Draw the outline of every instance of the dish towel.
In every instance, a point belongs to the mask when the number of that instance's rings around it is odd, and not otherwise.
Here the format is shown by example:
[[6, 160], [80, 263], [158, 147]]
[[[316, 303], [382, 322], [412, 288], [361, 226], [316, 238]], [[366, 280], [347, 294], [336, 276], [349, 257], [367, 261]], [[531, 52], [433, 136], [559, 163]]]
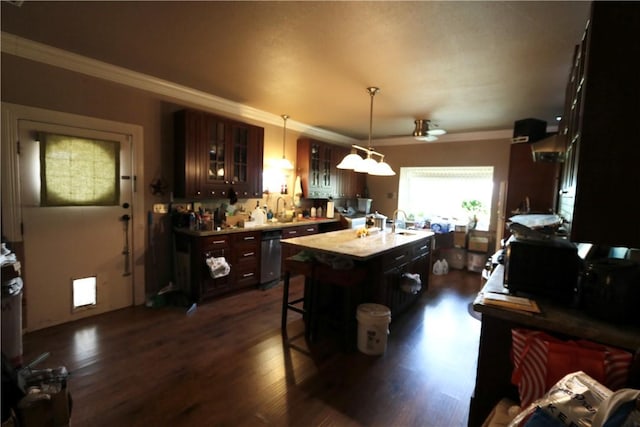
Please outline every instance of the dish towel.
[[209, 268], [211, 277], [215, 279], [226, 276], [230, 273], [230, 266], [224, 257], [206, 257], [206, 263]]
[[301, 183], [301, 179], [300, 176], [297, 176], [295, 181], [294, 188], [294, 204], [296, 207], [300, 207], [301, 203], [300, 199], [302, 198], [303, 194]]

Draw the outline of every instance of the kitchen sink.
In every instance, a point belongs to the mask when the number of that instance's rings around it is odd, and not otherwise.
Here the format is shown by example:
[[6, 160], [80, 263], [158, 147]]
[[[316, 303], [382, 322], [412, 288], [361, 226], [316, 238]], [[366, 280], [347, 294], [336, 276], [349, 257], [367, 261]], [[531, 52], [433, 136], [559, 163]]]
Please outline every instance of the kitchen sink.
[[394, 233], [397, 235], [415, 235], [415, 233], [406, 231], [398, 231]]

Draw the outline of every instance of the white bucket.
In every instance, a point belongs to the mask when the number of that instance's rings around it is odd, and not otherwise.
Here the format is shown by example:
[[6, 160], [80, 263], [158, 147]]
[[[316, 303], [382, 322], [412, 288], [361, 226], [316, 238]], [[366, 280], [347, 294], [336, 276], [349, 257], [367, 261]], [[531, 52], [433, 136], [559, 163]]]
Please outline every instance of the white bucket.
[[387, 339], [389, 332], [388, 326], [391, 320], [391, 313], [389, 308], [383, 305], [370, 303], [358, 305], [356, 317], [358, 321], [358, 348], [362, 353], [370, 355], [379, 355], [385, 352], [387, 344]]

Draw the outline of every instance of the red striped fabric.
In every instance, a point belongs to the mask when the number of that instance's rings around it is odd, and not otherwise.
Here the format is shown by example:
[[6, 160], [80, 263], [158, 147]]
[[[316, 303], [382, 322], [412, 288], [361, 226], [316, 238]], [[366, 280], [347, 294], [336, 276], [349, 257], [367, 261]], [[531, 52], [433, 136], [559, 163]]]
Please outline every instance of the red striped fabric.
[[537, 399], [541, 398], [561, 377], [576, 371], [583, 371], [613, 391], [623, 388], [626, 384], [633, 357], [630, 352], [585, 340], [573, 341], [563, 341], [543, 332], [524, 329], [512, 329], [512, 359], [514, 366], [512, 377], [512, 383], [518, 386], [521, 403], [521, 407], [525, 407]]

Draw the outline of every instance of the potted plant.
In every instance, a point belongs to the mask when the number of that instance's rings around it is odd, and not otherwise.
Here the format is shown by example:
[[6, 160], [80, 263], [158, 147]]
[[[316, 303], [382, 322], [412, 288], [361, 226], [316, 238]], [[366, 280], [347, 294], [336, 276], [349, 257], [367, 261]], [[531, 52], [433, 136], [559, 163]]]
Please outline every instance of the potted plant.
[[462, 208], [468, 213], [469, 219], [468, 228], [473, 231], [476, 227], [478, 222], [478, 214], [483, 212], [483, 207], [482, 203], [478, 200], [464, 200], [462, 203]]

